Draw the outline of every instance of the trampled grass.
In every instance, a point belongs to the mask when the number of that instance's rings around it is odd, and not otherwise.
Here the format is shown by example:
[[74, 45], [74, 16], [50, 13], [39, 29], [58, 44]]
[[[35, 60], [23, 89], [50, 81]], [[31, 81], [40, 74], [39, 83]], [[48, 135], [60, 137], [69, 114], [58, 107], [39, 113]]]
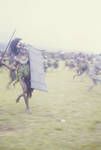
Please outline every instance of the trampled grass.
[[15, 100], [17, 96], [21, 91], [19, 84], [17, 84], [15, 88], [11, 87], [8, 91], [6, 87], [8, 80], [8, 75], [7, 71], [3, 70], [0, 74], [0, 150], [101, 150], [101, 85], [96, 86], [92, 91], [88, 92], [87, 87], [91, 82], [86, 76], [82, 76], [82, 81], [80, 78], [72, 79], [73, 73], [71, 70], [67, 70], [60, 68], [62, 69], [53, 72], [49, 71], [46, 75], [46, 80], [48, 87], [48, 92], [46, 93], [35, 91], [32, 98], [30, 100], [30, 105], [32, 110], [32, 114], [25, 113], [25, 106], [22, 98], [19, 104], [16, 104]]

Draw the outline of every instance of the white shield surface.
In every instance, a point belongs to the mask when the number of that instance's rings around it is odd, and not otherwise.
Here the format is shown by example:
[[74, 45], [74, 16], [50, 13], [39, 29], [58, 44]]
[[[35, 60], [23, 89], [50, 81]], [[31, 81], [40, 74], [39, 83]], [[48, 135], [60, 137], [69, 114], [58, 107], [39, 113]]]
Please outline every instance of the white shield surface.
[[47, 91], [47, 86], [45, 82], [45, 75], [43, 63], [43, 58], [41, 52], [37, 49], [31, 46], [28, 46], [29, 48], [28, 47], [29, 51], [30, 65], [31, 79], [31, 88], [32, 88], [43, 91]]

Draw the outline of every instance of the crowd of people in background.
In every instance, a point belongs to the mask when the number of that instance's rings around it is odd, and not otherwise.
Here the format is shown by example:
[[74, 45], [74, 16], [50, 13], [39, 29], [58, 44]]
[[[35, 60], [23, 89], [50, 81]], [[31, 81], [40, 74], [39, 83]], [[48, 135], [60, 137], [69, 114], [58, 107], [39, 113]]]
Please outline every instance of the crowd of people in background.
[[55, 70], [59, 68], [60, 66], [59, 67], [59, 62], [62, 61], [64, 65], [64, 68], [68, 68], [73, 70], [74, 72], [73, 79], [74, 79], [78, 76], [80, 76], [84, 74], [84, 73], [91, 79], [92, 83], [90, 87], [87, 89], [90, 90], [96, 85], [99, 83], [101, 83], [101, 54], [91, 54], [80, 52], [76, 53], [78, 52], [62, 52], [64, 51], [58, 52], [51, 52], [43, 51], [42, 54], [43, 52], [44, 62], [44, 68], [45, 72], [49, 72], [48, 71], [51, 67], [51, 70]]

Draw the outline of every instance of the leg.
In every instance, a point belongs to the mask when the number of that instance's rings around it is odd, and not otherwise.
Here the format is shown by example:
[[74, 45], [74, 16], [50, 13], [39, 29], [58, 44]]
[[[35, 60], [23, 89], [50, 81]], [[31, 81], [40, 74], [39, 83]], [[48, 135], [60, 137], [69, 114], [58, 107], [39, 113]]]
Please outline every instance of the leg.
[[74, 78], [80, 75], [78, 74], [77, 72], [74, 76], [73, 74], [73, 79], [76, 79]]
[[[7, 85], [7, 89], [9, 89], [10, 85], [14, 82], [15, 83], [16, 82], [16, 75], [15, 71], [11, 70], [10, 71], [10, 80], [8, 84]], [[14, 83], [14, 86], [16, 85]]]
[[16, 100], [16, 103], [18, 103], [21, 97], [24, 97], [24, 93], [23, 93], [19, 95]]
[[15, 85], [19, 80], [18, 79], [13, 82], [13, 86], [15, 87]]
[[88, 92], [89, 91], [93, 89], [96, 84], [97, 86], [97, 80], [96, 79], [92, 79], [92, 85], [88, 88]]
[[[26, 107], [26, 111], [29, 112], [30, 112], [29, 101], [27, 94], [27, 88], [26, 84], [23, 79], [21, 79], [19, 80], [23, 91], [23, 95]], [[20, 95], [20, 97], [21, 97], [21, 96]], [[19, 101], [19, 100], [18, 99], [18, 101]]]
[[76, 78], [74, 77], [81, 76], [83, 74], [79, 69], [73, 77], [74, 80]]
[[9, 89], [9, 88], [13, 81], [11, 81], [13, 80], [9, 81], [6, 88]]

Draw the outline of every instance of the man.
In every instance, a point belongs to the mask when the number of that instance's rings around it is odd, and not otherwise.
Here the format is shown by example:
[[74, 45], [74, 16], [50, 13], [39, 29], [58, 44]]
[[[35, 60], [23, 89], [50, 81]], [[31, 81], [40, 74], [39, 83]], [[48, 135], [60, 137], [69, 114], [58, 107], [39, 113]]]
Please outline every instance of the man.
[[24, 97], [24, 99], [26, 107], [26, 111], [30, 111], [29, 106], [29, 102], [28, 100], [30, 96], [31, 98], [33, 89], [31, 88], [30, 77], [30, 69], [29, 58], [28, 51], [25, 47], [25, 45], [20, 38], [17, 38], [13, 40], [10, 45], [10, 51], [12, 55], [13, 53], [13, 61], [11, 65], [11, 68], [14, 68], [14, 70], [16, 73], [16, 80], [19, 81], [22, 88], [22, 92], [23, 91], [21, 95], [20, 94], [16, 100], [16, 102], [19, 102], [20, 98], [23, 97]]
[[40, 90], [47, 91], [47, 88], [44, 81], [44, 69], [43, 62], [41, 54], [42, 53], [38, 51], [38, 49], [31, 47], [33, 46], [27, 45], [19, 38], [15, 38], [11, 43], [10, 45], [11, 53], [12, 53], [14, 58], [14, 63], [13, 61], [12, 66], [13, 70], [15, 68], [17, 79], [19, 81], [22, 88], [23, 93], [20, 95], [18, 97], [16, 101], [17, 102], [19, 102], [20, 98], [23, 97], [24, 97], [24, 99], [26, 107], [26, 111], [29, 112], [30, 112], [29, 103], [29, 99], [32, 95], [32, 91], [35, 89]]

